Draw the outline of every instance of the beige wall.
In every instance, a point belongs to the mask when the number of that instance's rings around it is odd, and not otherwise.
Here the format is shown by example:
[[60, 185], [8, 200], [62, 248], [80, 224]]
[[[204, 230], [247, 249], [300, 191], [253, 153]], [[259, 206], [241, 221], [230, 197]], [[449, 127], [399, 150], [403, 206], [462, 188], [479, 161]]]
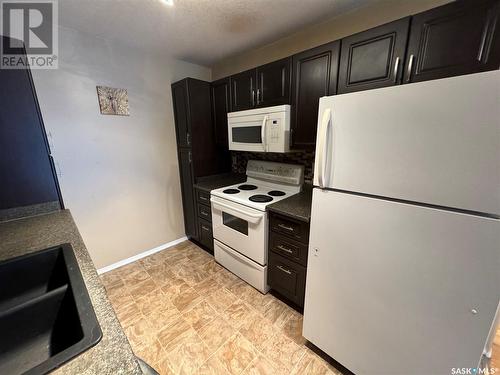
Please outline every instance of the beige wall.
[[450, 0], [373, 0], [370, 5], [330, 20], [307, 28], [275, 42], [253, 50], [227, 58], [217, 63], [212, 66], [212, 79], [217, 79], [279, 59], [293, 54], [370, 28], [413, 14], [450, 2]]
[[[184, 228], [170, 83], [188, 76], [206, 80], [210, 80], [210, 69], [185, 62], [159, 57], [122, 45], [65, 28], [59, 28], [59, 70], [32, 70], [42, 113], [56, 163], [63, 197], [66, 205], [71, 211], [95, 265], [100, 268], [185, 236]], [[130, 116], [105, 116], [100, 114], [95, 85], [101, 85], [128, 89]]]

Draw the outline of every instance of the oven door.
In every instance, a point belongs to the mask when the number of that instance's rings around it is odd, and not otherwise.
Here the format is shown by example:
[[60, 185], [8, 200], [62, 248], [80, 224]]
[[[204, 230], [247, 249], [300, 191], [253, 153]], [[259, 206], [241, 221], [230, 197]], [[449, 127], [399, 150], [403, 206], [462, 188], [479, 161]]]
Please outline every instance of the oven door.
[[268, 115], [259, 114], [261, 115], [246, 115], [234, 117], [228, 117], [228, 128], [229, 150], [243, 151], [266, 152], [266, 126], [268, 118]]
[[213, 234], [214, 238], [261, 265], [267, 265], [267, 217], [266, 213], [252, 208], [217, 197], [211, 196]]

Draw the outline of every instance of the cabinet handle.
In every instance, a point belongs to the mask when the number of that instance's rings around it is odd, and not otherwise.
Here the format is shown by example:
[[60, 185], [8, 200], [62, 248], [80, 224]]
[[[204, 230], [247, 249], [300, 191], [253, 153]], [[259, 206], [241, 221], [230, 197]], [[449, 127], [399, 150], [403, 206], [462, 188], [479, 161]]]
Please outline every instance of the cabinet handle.
[[251, 99], [252, 106], [255, 106], [255, 90], [252, 90]]
[[202, 226], [202, 230], [207, 231], [207, 232], [211, 230], [210, 229], [203, 225]]
[[407, 72], [407, 77], [406, 82], [410, 82], [411, 80], [412, 71], [413, 65], [414, 56], [415, 55], [411, 54], [409, 60]]
[[190, 137], [190, 133], [187, 133], [186, 135], [186, 139], [187, 145], [190, 145], [191, 142]]
[[293, 227], [287, 226], [283, 224], [279, 223], [281, 224], [278, 224], [278, 228], [279, 227], [286, 230], [290, 231], [294, 231]]
[[257, 89], [257, 104], [258, 106], [261, 100], [260, 95], [260, 89]]
[[399, 65], [400, 59], [398, 56], [395, 61], [394, 70], [394, 83], [397, 83], [398, 75]]
[[291, 271], [279, 265], [277, 266], [276, 267], [283, 272], [287, 273], [289, 275], [293, 274], [292, 273]]
[[199, 196], [199, 199], [204, 201], [208, 201], [209, 200], [205, 197], [201, 196]]
[[477, 58], [478, 61], [481, 62], [483, 58], [484, 51], [486, 44], [486, 40], [489, 28], [490, 21], [491, 17], [488, 17], [486, 24], [481, 37], [481, 41], [479, 51]]
[[191, 165], [192, 162], [192, 155], [190, 150], [188, 153], [188, 160]]
[[281, 245], [278, 245], [277, 248], [288, 253], [292, 254], [293, 252], [292, 250]]
[[208, 213], [204, 211], [201, 211], [201, 214], [204, 216], [208, 216]]

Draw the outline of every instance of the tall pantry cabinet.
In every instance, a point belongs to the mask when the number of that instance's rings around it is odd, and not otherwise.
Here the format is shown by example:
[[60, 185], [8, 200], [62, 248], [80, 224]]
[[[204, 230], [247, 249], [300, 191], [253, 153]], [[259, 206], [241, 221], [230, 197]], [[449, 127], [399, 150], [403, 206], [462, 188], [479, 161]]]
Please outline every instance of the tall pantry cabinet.
[[190, 239], [199, 240], [197, 213], [196, 215], [196, 200], [193, 186], [198, 177], [226, 172], [230, 170], [230, 157], [226, 148], [218, 146], [215, 141], [215, 133], [212, 121], [210, 91], [210, 83], [192, 78], [187, 78], [172, 84], [172, 95], [175, 123], [180, 179], [186, 236]]

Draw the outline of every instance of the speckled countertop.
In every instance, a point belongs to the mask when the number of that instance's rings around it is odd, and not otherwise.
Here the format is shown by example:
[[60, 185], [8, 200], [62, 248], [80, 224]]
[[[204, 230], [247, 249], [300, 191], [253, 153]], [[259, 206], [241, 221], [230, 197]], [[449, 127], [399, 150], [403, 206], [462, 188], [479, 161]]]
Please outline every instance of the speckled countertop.
[[214, 175], [210, 176], [200, 177], [194, 185], [194, 187], [207, 192], [210, 192], [211, 190], [235, 184], [246, 181], [246, 175], [242, 174], [237, 174], [229, 173], [227, 174], [222, 174]]
[[43, 215], [0, 223], [0, 261], [64, 243], [70, 243], [74, 251], [103, 334], [101, 341], [95, 346], [86, 351], [52, 372], [52, 374], [81, 374], [142, 374], [128, 341], [117, 319], [98, 276], [95, 268], [69, 211], [64, 210]]
[[310, 221], [311, 214], [312, 192], [312, 185], [304, 185], [303, 191], [288, 198], [266, 206], [267, 211], [276, 213], [300, 220], [306, 222]]

